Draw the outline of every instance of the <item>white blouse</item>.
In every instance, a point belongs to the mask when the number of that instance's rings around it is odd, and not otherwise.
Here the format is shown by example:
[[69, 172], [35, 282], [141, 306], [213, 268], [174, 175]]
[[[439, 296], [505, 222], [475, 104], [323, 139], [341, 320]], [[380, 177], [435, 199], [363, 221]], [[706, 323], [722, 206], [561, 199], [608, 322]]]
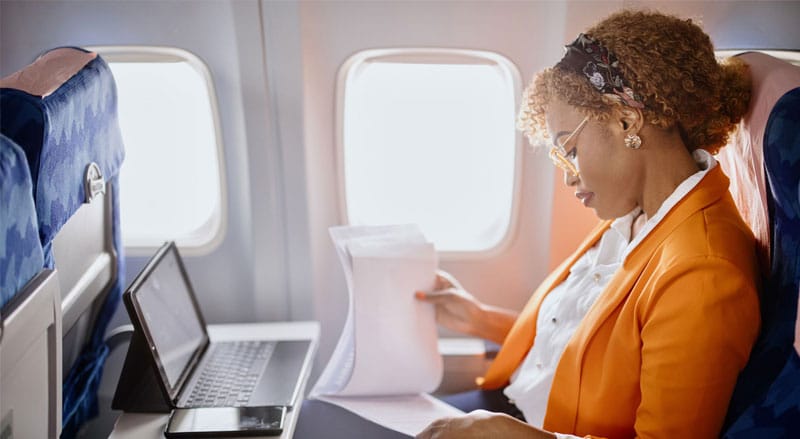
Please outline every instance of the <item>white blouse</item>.
[[[644, 218], [639, 207], [614, 221], [598, 242], [575, 262], [565, 280], [551, 291], [543, 301], [538, 314], [535, 339], [532, 348], [511, 378], [511, 384], [505, 388], [504, 393], [522, 412], [529, 424], [542, 428], [555, 371], [567, 344], [582, 320], [626, 257], [649, 233], [677, 203], [687, 195], [718, 162], [706, 150], [695, 150], [692, 155], [702, 170], [686, 178], [662, 204], [655, 215], [647, 220], [635, 237], [631, 237], [634, 220]], [[579, 437], [556, 433], [557, 439], [570, 439]]]

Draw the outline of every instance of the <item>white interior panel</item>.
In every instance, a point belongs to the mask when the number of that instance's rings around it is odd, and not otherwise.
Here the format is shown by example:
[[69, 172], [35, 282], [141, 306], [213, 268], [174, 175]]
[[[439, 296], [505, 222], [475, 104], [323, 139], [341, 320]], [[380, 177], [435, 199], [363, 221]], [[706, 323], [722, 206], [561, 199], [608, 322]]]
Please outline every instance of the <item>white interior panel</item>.
[[[503, 55], [518, 67], [525, 85], [533, 73], [558, 61], [562, 46], [599, 19], [623, 6], [643, 6], [699, 18], [719, 48], [800, 48], [799, 6], [797, 2], [642, 2], [620, 1], [575, 2], [459, 1], [318, 1], [284, 2], [264, 0], [130, 1], [0, 1], [0, 76], [8, 75], [31, 62], [37, 54], [57, 46], [148, 45], [184, 48], [198, 56], [209, 66], [219, 104], [228, 218], [221, 243], [206, 255], [186, 255], [186, 265], [209, 323], [317, 318], [323, 325], [318, 365], [326, 362], [344, 320], [346, 292], [344, 279], [326, 230], [340, 222], [335, 151], [336, 74], [349, 56], [367, 49], [407, 47], [485, 50]], [[509, 243], [499, 252], [476, 259], [442, 260], [442, 267], [454, 273], [480, 299], [502, 306], [520, 308], [547, 271], [551, 204], [554, 173], [545, 153], [523, 148], [518, 215]], [[127, 257], [127, 278], [130, 282], [148, 259], [143, 256]], [[112, 325], [127, 320], [122, 311]]]

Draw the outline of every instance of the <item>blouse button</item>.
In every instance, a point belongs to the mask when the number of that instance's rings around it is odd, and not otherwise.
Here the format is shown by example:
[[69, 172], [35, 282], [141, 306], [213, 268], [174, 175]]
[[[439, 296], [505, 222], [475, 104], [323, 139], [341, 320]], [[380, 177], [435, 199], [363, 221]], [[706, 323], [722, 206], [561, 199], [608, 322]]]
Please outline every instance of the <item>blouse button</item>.
[[593, 276], [594, 280], [596, 284], [599, 284], [601, 280], [601, 274], [599, 273], [595, 273]]
[[552, 317], [551, 322], [555, 324], [556, 322], [557, 324], [557, 319], [556, 317]]

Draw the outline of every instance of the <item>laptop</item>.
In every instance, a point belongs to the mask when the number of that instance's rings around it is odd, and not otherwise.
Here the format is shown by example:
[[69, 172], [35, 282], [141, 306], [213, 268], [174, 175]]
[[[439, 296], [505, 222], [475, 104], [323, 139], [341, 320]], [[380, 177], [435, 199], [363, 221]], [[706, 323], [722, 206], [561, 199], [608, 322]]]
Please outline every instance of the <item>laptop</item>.
[[163, 394], [174, 408], [283, 406], [290, 410], [299, 400], [301, 385], [311, 366], [312, 340], [254, 340], [244, 337], [240, 340], [211, 341], [201, 312], [182, 260], [174, 242], [167, 242], [155, 254], [122, 296], [135, 330], [142, 335]]

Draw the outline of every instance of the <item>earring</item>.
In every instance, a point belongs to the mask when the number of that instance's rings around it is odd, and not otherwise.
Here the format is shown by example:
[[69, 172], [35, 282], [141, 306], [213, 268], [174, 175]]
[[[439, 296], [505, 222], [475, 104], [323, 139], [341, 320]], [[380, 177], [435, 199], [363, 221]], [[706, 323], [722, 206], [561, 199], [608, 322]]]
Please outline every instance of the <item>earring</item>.
[[625, 145], [627, 148], [634, 149], [638, 149], [642, 146], [642, 141], [640, 137], [636, 134], [627, 134], [624, 140]]

